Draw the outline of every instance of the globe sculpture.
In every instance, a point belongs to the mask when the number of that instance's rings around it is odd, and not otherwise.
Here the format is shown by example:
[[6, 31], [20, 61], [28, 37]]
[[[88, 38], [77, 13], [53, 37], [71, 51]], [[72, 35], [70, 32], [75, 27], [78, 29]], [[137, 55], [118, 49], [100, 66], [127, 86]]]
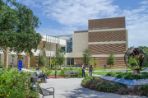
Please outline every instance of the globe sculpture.
[[137, 48], [132, 47], [128, 49], [125, 54], [124, 57], [125, 65], [126, 63], [127, 67], [131, 68], [133, 70], [133, 74], [140, 74], [141, 69], [142, 70], [144, 59], [144, 53], [142, 49], [138, 48]]

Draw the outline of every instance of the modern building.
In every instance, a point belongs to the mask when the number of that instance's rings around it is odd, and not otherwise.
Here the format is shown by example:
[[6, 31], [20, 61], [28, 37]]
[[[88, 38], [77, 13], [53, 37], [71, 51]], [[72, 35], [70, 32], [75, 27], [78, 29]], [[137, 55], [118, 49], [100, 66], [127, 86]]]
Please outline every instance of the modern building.
[[88, 30], [76, 31], [74, 33], [72, 37], [72, 43], [73, 43], [72, 47], [72, 51], [71, 53], [67, 53], [66, 56], [67, 60], [72, 60], [73, 64], [74, 64], [78, 65], [83, 64], [83, 54], [86, 49], [88, 49], [90, 52], [92, 56], [96, 61], [97, 66], [102, 66], [106, 64], [107, 64], [107, 58], [108, 58], [110, 54], [114, 54], [115, 60], [115, 66], [125, 66], [124, 60], [124, 56], [126, 49], [127, 51], [128, 46], [127, 31], [125, 21], [125, 17], [116, 17], [112, 18], [98, 19], [89, 20], [88, 23]]
[[[102, 66], [107, 64], [107, 58], [108, 58], [110, 54], [114, 54], [115, 60], [115, 66], [125, 66], [124, 61], [124, 56], [126, 49], [127, 51], [128, 46], [127, 31], [125, 21], [125, 17], [116, 17], [112, 18], [98, 19], [88, 20], [88, 30], [75, 31], [74, 34], [70, 35], [52, 36], [42, 36], [42, 40], [39, 45], [37, 50], [36, 51], [32, 50], [34, 56], [30, 58], [28, 58], [26, 54], [24, 52], [21, 54], [23, 57], [23, 62], [24, 66], [31, 65], [35, 66], [38, 62], [38, 56], [42, 54], [42, 50], [44, 47], [46, 56], [50, 58], [49, 59], [55, 56], [57, 47], [60, 48], [62, 48], [65, 52], [65, 56], [66, 60], [65, 65], [79, 65], [83, 64], [83, 54], [86, 49], [88, 49], [90, 52], [93, 59], [94, 57], [97, 66]], [[9, 59], [8, 64], [11, 65], [17, 65], [17, 56], [15, 52], [9, 52], [8, 61]], [[4, 52], [0, 51], [0, 63], [3, 64], [4, 58], [3, 53]], [[30, 63], [26, 63], [29, 61], [30, 59]]]
[[[45, 35], [47, 36], [42, 36], [42, 39], [39, 45], [38, 44], [38, 48], [35, 52], [35, 50], [32, 50], [33, 56], [32, 56], [28, 58], [27, 54], [24, 52], [21, 53], [22, 58], [24, 67], [27, 67], [31, 65], [32, 66], [36, 66], [37, 62], [38, 64], [38, 59], [39, 55], [42, 55], [42, 50], [45, 49], [45, 53], [46, 55], [49, 59], [55, 56], [56, 52], [56, 49], [59, 48], [64, 48], [65, 50], [66, 44], [66, 40], [53, 36], [51, 36]], [[7, 61], [9, 66], [16, 67], [17, 65], [18, 57], [16, 53], [14, 52], [9, 52], [8, 55], [8, 61]], [[2, 51], [0, 49], [0, 64], [3, 65], [4, 63], [4, 55]]]

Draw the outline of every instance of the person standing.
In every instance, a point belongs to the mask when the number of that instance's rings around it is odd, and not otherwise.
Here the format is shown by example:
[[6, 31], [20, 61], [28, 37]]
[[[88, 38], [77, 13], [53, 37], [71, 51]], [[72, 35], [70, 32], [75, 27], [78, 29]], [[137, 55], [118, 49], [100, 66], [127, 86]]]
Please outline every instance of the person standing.
[[92, 74], [93, 68], [91, 64], [89, 67], [89, 75], [91, 78]]
[[83, 63], [82, 68], [82, 77], [85, 77], [85, 65]]

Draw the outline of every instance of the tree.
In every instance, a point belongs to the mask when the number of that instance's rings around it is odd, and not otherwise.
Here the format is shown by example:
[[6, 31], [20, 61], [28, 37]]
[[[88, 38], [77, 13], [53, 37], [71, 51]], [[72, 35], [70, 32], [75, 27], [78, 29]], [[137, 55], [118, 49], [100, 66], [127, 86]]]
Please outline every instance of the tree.
[[107, 60], [107, 65], [110, 65], [110, 69], [112, 66], [112, 64], [113, 66], [115, 62], [115, 58], [113, 54], [110, 54], [110, 55]]
[[96, 59], [95, 58], [91, 58], [90, 63], [92, 66], [96, 67], [97, 63], [96, 64]]
[[85, 49], [83, 53], [83, 63], [87, 65], [91, 64], [90, 63], [91, 58], [91, 54], [89, 50], [87, 49]]
[[13, 41], [14, 40], [10, 39], [10, 34], [9, 37], [7, 33], [9, 32], [9, 33], [13, 32], [16, 28], [16, 24], [18, 24], [17, 16], [17, 12], [9, 6], [2, 0], [0, 0], [0, 6], [1, 4], [0, 9], [0, 46], [4, 54], [4, 64], [5, 66], [3, 67], [8, 67], [8, 50], [9, 52], [8, 46], [9, 48], [11, 44], [12, 47]]
[[56, 65], [59, 65], [61, 69], [61, 65], [64, 64], [65, 59], [64, 55], [64, 51], [63, 53], [62, 49], [58, 48], [56, 51], [56, 56], [55, 57], [56, 61]]
[[144, 54], [144, 60], [143, 65], [146, 67], [148, 67], [148, 47], [144, 46], [140, 46], [139, 48], [143, 50]]
[[39, 66], [47, 66], [48, 64], [48, 58], [46, 56], [46, 51], [45, 46], [44, 44], [42, 48], [41, 46], [41, 51], [39, 57], [39, 63], [38, 61]]
[[25, 6], [19, 3], [14, 0], [6, 0], [6, 2], [5, 2], [2, 0], [0, 0], [0, 5], [1, 3], [0, 10], [0, 46], [4, 53], [4, 62], [5, 67], [8, 67], [8, 62], [7, 64], [8, 58], [8, 51], [12, 51], [12, 50], [17, 52], [18, 54], [23, 51], [27, 53], [27, 54], [29, 57], [31, 53], [32, 54], [31, 50], [33, 49], [37, 49], [37, 47], [41, 39], [41, 35], [37, 33], [36, 34], [35, 27], [36, 29], [39, 25], [39, 21], [37, 17], [33, 14], [32, 10], [31, 10]]

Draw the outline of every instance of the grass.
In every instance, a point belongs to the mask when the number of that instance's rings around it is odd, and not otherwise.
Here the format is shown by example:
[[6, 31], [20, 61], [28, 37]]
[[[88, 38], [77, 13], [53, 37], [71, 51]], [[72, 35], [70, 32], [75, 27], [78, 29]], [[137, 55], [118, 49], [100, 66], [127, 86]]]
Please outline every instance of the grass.
[[109, 72], [103, 71], [99, 71], [97, 72], [93, 72], [93, 74], [101, 75], [105, 75]]

